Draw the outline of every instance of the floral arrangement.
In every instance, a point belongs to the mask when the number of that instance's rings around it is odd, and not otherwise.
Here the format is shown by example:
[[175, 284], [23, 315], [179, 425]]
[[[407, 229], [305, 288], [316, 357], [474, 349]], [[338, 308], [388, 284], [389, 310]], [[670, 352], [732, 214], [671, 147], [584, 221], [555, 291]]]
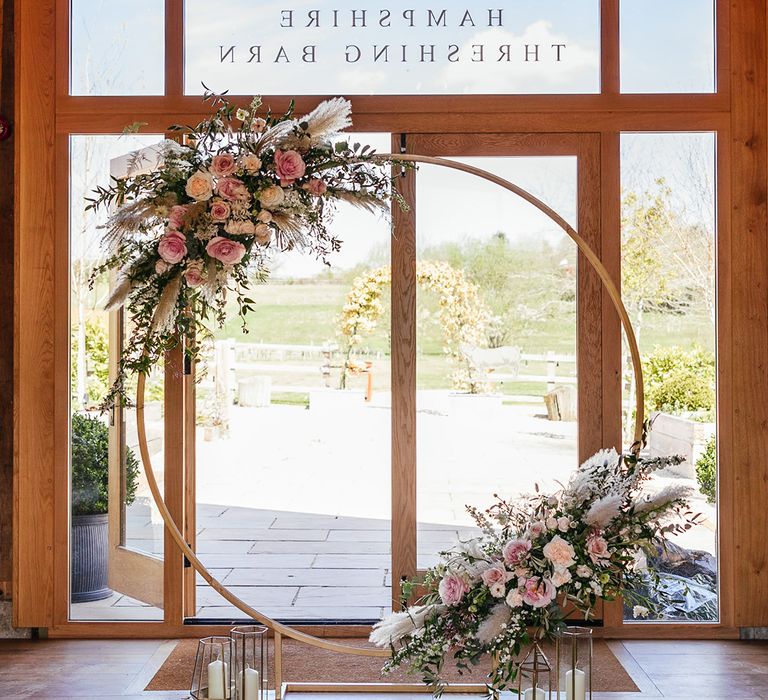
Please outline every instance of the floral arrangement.
[[467, 508], [483, 534], [441, 554], [440, 564], [427, 571], [423, 580], [403, 583], [403, 599], [408, 600], [416, 588], [426, 591], [415, 605], [376, 623], [369, 639], [378, 646], [392, 646], [392, 656], [383, 669], [387, 672], [403, 665], [418, 673], [438, 696], [445, 686], [441, 673], [446, 657], [453, 655], [460, 671], [468, 670], [487, 653], [496, 659], [488, 678], [489, 692], [509, 688], [520, 670], [520, 650], [537, 639], [553, 636], [563, 621], [562, 605], [569, 603], [589, 619], [598, 600], [612, 600], [621, 595], [634, 606], [635, 617], [653, 615], [654, 602], [637, 594], [655, 577], [644, 565], [646, 552], [656, 554], [669, 535], [689, 529], [697, 520], [688, 508], [688, 488], [676, 484], [654, 491], [649, 478], [655, 471], [680, 462], [679, 457], [644, 459], [632, 453], [621, 457], [613, 450], [602, 450], [584, 463], [557, 494], [537, 493], [512, 503], [501, 499], [486, 511]]
[[160, 168], [147, 167], [146, 156], [139, 151], [129, 164], [128, 176], [96, 190], [87, 208], [112, 207], [103, 242], [108, 258], [94, 270], [90, 283], [105, 272], [116, 272], [107, 310], [126, 306], [134, 325], [121, 359], [118, 377], [105, 401], [105, 407], [124, 397], [127, 372], [147, 372], [166, 350], [184, 337], [186, 352], [196, 355], [201, 340], [210, 334], [210, 323], [224, 324], [226, 301], [235, 298], [245, 330], [245, 315], [254, 308], [246, 290], [252, 284], [265, 280], [273, 253], [299, 248], [326, 260], [342, 243], [328, 231], [335, 204], [342, 201], [370, 210], [387, 210], [391, 199], [405, 206], [393, 185], [392, 161], [378, 156], [370, 147], [333, 139], [351, 124], [349, 101], [338, 98], [324, 102], [305, 117], [294, 118], [292, 105], [284, 115], [260, 114], [261, 100], [256, 96], [247, 108], [237, 108], [224, 96], [207, 92], [204, 99], [212, 104], [213, 115], [195, 126], [174, 125], [168, 129], [181, 135], [181, 142], [166, 140], [159, 150]]

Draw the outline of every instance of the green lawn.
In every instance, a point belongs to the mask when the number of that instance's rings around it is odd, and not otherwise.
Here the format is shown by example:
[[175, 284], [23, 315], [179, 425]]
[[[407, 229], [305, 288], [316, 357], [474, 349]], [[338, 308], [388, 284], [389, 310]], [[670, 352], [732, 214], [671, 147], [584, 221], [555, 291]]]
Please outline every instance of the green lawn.
[[[349, 288], [348, 283], [312, 282], [288, 284], [272, 282], [253, 289], [256, 310], [248, 317], [249, 334], [244, 334], [236, 317], [231, 312], [227, 326], [216, 334], [218, 338], [233, 338], [240, 342], [313, 345], [337, 342], [336, 322]], [[449, 388], [451, 366], [442, 352], [442, 338], [436, 316], [438, 308], [433, 295], [419, 294], [417, 339], [419, 352], [417, 371], [419, 388]], [[647, 352], [657, 345], [676, 345], [687, 347], [698, 344], [706, 348], [712, 348], [714, 329], [704, 313], [692, 313], [687, 315], [647, 314], [641, 333], [641, 348]], [[531, 325], [524, 336], [510, 339], [508, 343], [520, 346], [524, 353], [541, 354], [551, 351], [564, 354], [575, 354], [576, 320], [574, 313], [560, 318], [545, 318]], [[365, 347], [383, 355], [382, 359], [374, 360], [374, 385], [377, 390], [389, 390], [390, 378], [388, 324], [388, 310], [377, 329], [367, 340]], [[545, 383], [513, 382], [502, 386], [503, 393], [511, 395], [542, 395], [545, 390]], [[272, 380], [281, 384], [320, 384], [317, 376], [298, 375], [282, 374]], [[521, 374], [546, 375], [546, 364], [531, 362], [521, 368]], [[359, 376], [350, 378], [349, 386], [364, 388], [366, 378]], [[558, 375], [574, 374], [575, 365], [563, 364], [558, 370]], [[331, 385], [336, 385], [338, 375], [335, 371]], [[297, 401], [287, 396], [283, 400]]]

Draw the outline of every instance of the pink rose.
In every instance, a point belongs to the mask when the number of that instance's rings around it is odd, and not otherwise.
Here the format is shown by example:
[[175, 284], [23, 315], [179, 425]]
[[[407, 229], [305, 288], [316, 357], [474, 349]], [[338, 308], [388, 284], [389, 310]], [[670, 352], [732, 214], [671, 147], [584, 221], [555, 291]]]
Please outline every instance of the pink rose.
[[308, 182], [303, 185], [302, 184], [302, 188], [311, 194], [318, 197], [324, 194], [327, 190], [327, 186], [325, 182], [321, 179], [317, 178], [313, 178]]
[[453, 605], [458, 603], [469, 590], [469, 586], [467, 582], [463, 577], [453, 574], [446, 574], [440, 582], [438, 589], [439, 594], [442, 601], [445, 605]]
[[208, 255], [228, 265], [239, 263], [245, 254], [246, 250], [243, 244], [220, 236], [216, 236], [207, 243], [206, 250]]
[[237, 166], [234, 158], [231, 154], [226, 153], [213, 156], [209, 170], [215, 177], [227, 177], [235, 172]]
[[559, 535], [555, 535], [543, 548], [543, 554], [553, 565], [555, 569], [567, 569], [575, 563], [575, 552], [573, 546]]
[[510, 575], [501, 564], [497, 564], [482, 572], [481, 577], [484, 584], [489, 588], [492, 595], [498, 598], [504, 597], [506, 590], [506, 584]]
[[169, 215], [169, 226], [173, 229], [179, 230], [178, 229], [182, 228], [188, 209], [188, 207], [183, 205], [174, 205], [171, 209]]
[[163, 260], [161, 259], [156, 262], [155, 267], [155, 272], [159, 275], [163, 274], [169, 270], [170, 266]]
[[559, 588], [560, 587], [570, 582], [572, 579], [571, 572], [567, 569], [556, 569], [553, 574], [551, 578], [553, 585]]
[[212, 221], [222, 222], [227, 220], [231, 212], [231, 206], [225, 201], [219, 198], [211, 200], [210, 214]]
[[532, 539], [534, 539], [545, 532], [546, 532], [546, 526], [544, 522], [540, 521], [536, 521], [529, 525], [529, 533]]
[[223, 177], [217, 183], [216, 188], [219, 195], [225, 199], [230, 201], [237, 200], [243, 200], [249, 198], [249, 193], [244, 183], [236, 178], [228, 177]]
[[598, 564], [600, 560], [609, 558], [610, 554], [608, 550], [608, 543], [602, 536], [594, 534], [589, 537], [586, 544], [587, 551], [593, 563]]
[[175, 264], [181, 261], [187, 255], [187, 249], [185, 237], [181, 234], [170, 229], [161, 239], [158, 248], [158, 253], [165, 262], [171, 264]]
[[283, 151], [277, 150], [274, 157], [275, 169], [277, 175], [281, 181], [281, 186], [291, 185], [295, 180], [300, 178], [304, 175], [306, 166], [300, 154], [294, 150]]
[[531, 541], [524, 539], [515, 539], [507, 543], [504, 547], [502, 553], [504, 561], [512, 567], [517, 567], [525, 560], [531, 548]]
[[185, 271], [184, 276], [187, 283], [190, 287], [196, 287], [203, 283], [205, 280], [203, 273], [202, 266], [199, 264], [190, 265]]
[[523, 594], [523, 602], [535, 608], [541, 608], [546, 606], [554, 600], [556, 593], [555, 587], [549, 579], [537, 577], [532, 577], [526, 581]]

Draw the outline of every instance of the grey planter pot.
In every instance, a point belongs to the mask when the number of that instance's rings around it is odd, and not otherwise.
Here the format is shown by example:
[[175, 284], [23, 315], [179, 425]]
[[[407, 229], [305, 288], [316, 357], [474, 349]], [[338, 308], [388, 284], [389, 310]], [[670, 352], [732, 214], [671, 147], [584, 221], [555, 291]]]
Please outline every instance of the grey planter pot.
[[72, 516], [71, 547], [71, 603], [80, 603], [101, 600], [109, 597], [113, 593], [107, 584], [108, 578], [108, 514]]

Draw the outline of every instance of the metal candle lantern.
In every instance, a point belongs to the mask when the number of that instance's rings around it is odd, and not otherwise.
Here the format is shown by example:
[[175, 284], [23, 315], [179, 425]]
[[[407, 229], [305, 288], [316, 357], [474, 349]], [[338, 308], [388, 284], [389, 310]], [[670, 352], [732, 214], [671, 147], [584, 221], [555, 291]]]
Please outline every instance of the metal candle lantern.
[[232, 629], [230, 635], [232, 642], [233, 660], [234, 700], [262, 700], [266, 697], [267, 681], [267, 636], [268, 628], [260, 625], [238, 626]]
[[518, 672], [518, 697], [522, 700], [552, 700], [552, 692], [551, 665], [536, 640], [520, 665]]
[[212, 636], [199, 640], [190, 692], [191, 697], [197, 700], [230, 700], [232, 696], [232, 643], [229, 637], [219, 636]]
[[569, 627], [559, 633], [556, 639], [556, 651], [558, 675], [558, 692], [565, 690], [565, 700], [592, 700], [592, 670], [593, 644], [592, 629], [585, 627]]

